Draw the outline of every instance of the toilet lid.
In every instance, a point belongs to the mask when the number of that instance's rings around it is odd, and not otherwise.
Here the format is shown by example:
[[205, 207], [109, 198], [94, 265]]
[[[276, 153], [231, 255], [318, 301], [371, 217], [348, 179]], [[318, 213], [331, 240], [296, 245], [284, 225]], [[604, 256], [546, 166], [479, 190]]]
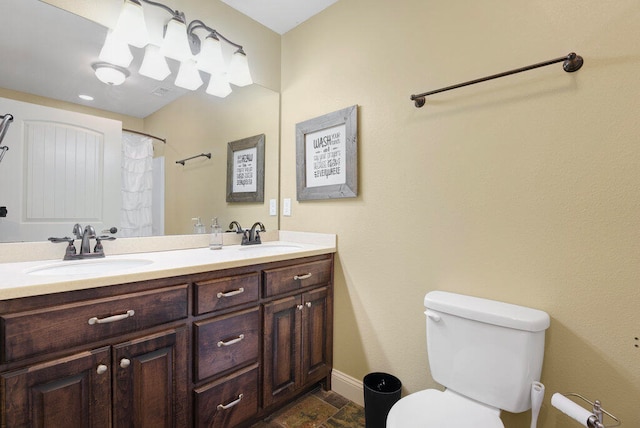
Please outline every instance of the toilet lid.
[[440, 428], [505, 428], [499, 416], [499, 410], [488, 407], [449, 391], [442, 392], [434, 389], [428, 389], [411, 394], [398, 401], [389, 412], [386, 424], [386, 428], [425, 428], [429, 427]]

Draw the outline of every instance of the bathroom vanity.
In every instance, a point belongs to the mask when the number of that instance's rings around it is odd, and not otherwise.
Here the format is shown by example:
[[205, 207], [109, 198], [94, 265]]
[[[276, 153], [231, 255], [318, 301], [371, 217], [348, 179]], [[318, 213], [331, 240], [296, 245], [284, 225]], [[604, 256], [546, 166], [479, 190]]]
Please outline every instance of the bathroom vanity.
[[[99, 427], [231, 427], [251, 425], [318, 384], [330, 389], [332, 358], [334, 244], [279, 243], [250, 251], [234, 245], [215, 252], [205, 248], [134, 255], [154, 262], [109, 275], [65, 275], [66, 281], [47, 274], [34, 281], [35, 263], [16, 263], [22, 273], [11, 278], [26, 274], [21, 292], [5, 287], [5, 294], [16, 293], [23, 296], [0, 300], [0, 402], [2, 427], [34, 426]], [[52, 293], [40, 293], [48, 280]]]

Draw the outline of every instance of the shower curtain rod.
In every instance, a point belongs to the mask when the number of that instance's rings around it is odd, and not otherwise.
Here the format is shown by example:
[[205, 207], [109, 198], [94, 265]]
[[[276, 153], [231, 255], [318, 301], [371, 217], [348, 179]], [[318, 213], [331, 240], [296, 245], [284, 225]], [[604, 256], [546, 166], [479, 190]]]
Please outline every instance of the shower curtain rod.
[[572, 52], [565, 56], [547, 61], [496, 74], [439, 89], [415, 95], [411, 95], [410, 99], [415, 102], [415, 106], [419, 108], [424, 106], [426, 102], [425, 97], [431, 95], [463, 87], [514, 74], [553, 64], [560, 62], [563, 62], [563, 69], [567, 72], [574, 72], [580, 69], [583, 64], [583, 58], [575, 53]]
[[165, 145], [166, 143], [166, 139], [154, 136], [154, 135], [149, 134], [133, 130], [123, 128], [123, 131], [149, 137], [163, 142]]

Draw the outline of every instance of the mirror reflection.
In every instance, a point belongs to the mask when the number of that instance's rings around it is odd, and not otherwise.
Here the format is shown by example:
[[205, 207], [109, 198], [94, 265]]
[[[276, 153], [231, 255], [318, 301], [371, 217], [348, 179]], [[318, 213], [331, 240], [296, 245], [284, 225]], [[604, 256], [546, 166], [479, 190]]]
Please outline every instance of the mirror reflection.
[[[82, 113], [118, 121], [121, 127], [140, 131], [166, 139], [166, 143], [153, 140], [153, 156], [164, 168], [164, 191], [159, 197], [163, 200], [164, 234], [188, 234], [194, 231], [192, 218], [198, 218], [208, 227], [215, 216], [224, 229], [233, 219], [246, 228], [258, 220], [269, 230], [278, 229], [278, 216], [269, 216], [269, 199], [278, 200], [279, 116], [279, 94], [256, 84], [244, 87], [236, 87], [227, 98], [216, 98], [201, 92], [192, 92], [176, 88], [171, 82], [144, 80], [135, 73], [120, 87], [110, 87], [99, 82], [93, 74], [88, 56], [97, 57], [107, 32], [105, 27], [37, 0], [7, 0], [13, 13], [0, 16], [0, 51], [4, 55], [0, 65], [0, 97]], [[265, 133], [265, 184], [264, 203], [226, 203], [227, 143]], [[10, 147], [0, 165], [0, 180], [4, 183], [23, 184], [10, 186], [19, 196], [8, 205], [2, 200], [10, 197], [7, 185], [0, 187], [0, 206], [7, 206], [8, 216], [0, 219], [0, 227], [7, 224], [12, 214], [20, 213], [17, 223], [25, 224], [25, 201], [28, 196], [23, 179], [6, 174], [24, 174], [25, 149], [23, 141], [8, 134], [2, 145]], [[0, 242], [45, 240], [61, 230], [47, 230], [46, 221], [29, 219], [39, 230], [36, 236], [12, 236], [6, 239], [0, 228]], [[120, 181], [121, 168], [111, 165], [104, 168], [104, 182]], [[89, 81], [97, 102], [80, 101], [78, 95], [87, 91]], [[181, 165], [177, 161], [201, 153], [211, 153], [211, 158], [202, 157]], [[137, 69], [143, 52], [132, 49], [135, 58], [131, 69]], [[152, 93], [159, 89], [167, 89], [166, 99]], [[23, 131], [15, 122], [9, 131]], [[101, 201], [101, 207], [110, 207], [113, 202]], [[171, 69], [177, 69], [177, 64], [170, 62]], [[7, 168], [11, 161], [16, 168]], [[90, 216], [84, 223], [93, 221]], [[23, 20], [19, 13], [26, 14]]]

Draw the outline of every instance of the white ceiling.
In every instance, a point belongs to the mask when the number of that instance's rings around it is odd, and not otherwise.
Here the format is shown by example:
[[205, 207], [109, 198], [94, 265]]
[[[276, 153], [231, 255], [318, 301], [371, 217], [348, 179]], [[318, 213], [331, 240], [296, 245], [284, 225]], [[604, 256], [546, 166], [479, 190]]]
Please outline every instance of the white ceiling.
[[226, 4], [257, 21], [279, 34], [283, 34], [320, 12], [338, 0], [221, 0]]
[[[174, 86], [171, 77], [161, 82], [141, 76], [133, 71], [122, 86], [109, 86], [97, 81], [90, 64], [98, 61], [97, 57], [106, 36], [107, 28], [86, 19], [37, 0], [0, 0], [4, 13], [0, 13], [0, 87], [83, 105], [136, 117], [144, 118], [188, 92], [184, 89]], [[278, 33], [282, 34], [326, 8], [338, 0], [221, 0], [227, 4]], [[143, 54], [141, 49], [133, 48], [134, 60], [128, 69], [138, 70]], [[94, 97], [94, 101], [87, 102], [79, 99], [78, 94], [88, 94]], [[178, 64], [170, 59], [169, 64], [174, 77], [177, 72]], [[177, 0], [160, 0], [170, 5]]]

